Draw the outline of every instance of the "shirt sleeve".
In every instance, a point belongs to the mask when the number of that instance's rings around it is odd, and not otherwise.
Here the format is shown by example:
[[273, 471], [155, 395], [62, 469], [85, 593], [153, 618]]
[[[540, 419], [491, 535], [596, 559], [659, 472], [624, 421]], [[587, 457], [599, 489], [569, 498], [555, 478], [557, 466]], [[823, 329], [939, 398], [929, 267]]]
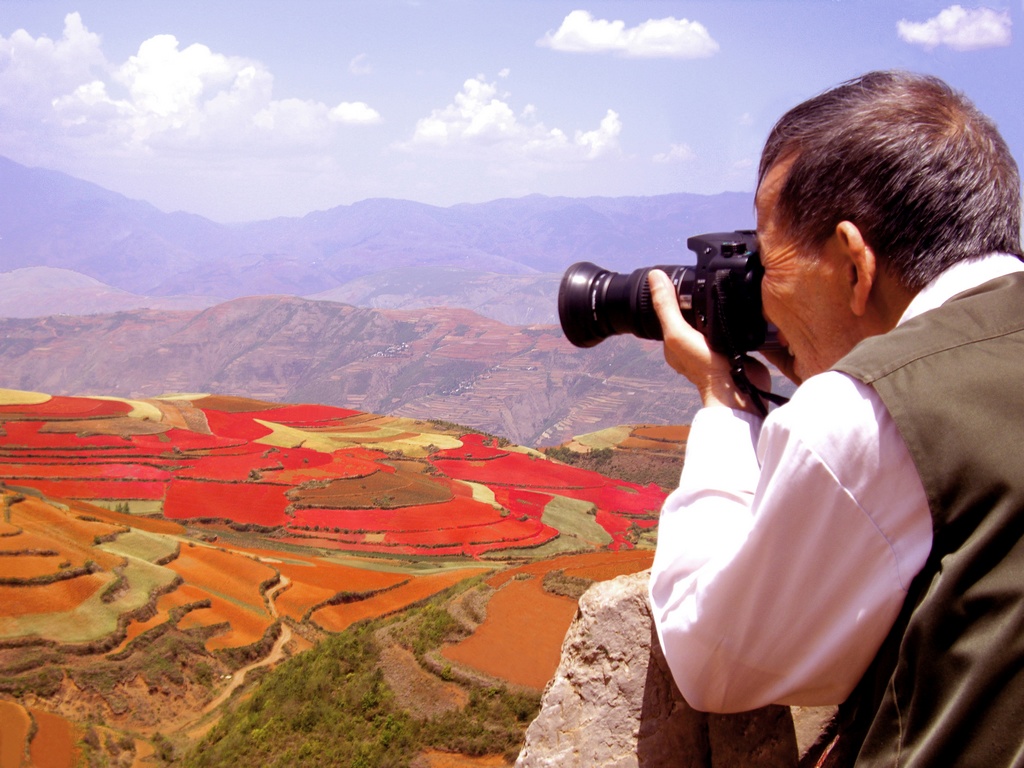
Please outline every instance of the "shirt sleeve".
[[763, 423], [748, 414], [718, 407], [700, 410], [692, 426], [680, 484], [664, 504], [649, 587], [656, 630], [676, 683], [691, 706], [704, 711], [738, 712], [772, 703], [809, 705], [836, 704], [845, 699], [866, 670], [900, 611], [910, 582], [923, 565], [931, 546], [931, 519], [923, 487], [902, 438], [874, 390], [842, 374], [831, 371], [806, 381], [789, 404], [774, 411]]

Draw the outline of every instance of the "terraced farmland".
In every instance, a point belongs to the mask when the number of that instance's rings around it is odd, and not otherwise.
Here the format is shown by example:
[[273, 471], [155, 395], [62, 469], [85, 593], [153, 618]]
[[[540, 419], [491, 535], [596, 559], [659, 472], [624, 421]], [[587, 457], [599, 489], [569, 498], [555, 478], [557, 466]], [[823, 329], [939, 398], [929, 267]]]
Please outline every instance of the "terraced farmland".
[[[651, 541], [664, 491], [548, 459], [544, 454], [453, 426], [311, 405], [284, 406], [224, 396], [181, 395], [149, 400], [70, 397], [0, 390], [0, 721], [0, 762], [14, 764], [9, 754], [41, 754], [40, 733], [53, 734], [46, 760], [62, 766], [80, 760], [119, 765], [186, 751], [237, 697], [218, 703], [255, 665], [271, 665], [369, 621], [405, 621], [429, 601], [452, 602], [452, 616], [471, 603], [481, 615], [442, 639], [443, 649], [421, 659], [430, 675], [451, 664], [461, 676], [453, 685], [539, 689], [553, 671], [562, 637], [574, 610], [574, 598], [549, 589], [543, 574], [603, 568], [601, 578], [649, 566], [651, 551], [636, 546]], [[384, 657], [409, 660], [402, 633], [382, 634], [396, 650]], [[531, 653], [509, 654], [517, 642]]]

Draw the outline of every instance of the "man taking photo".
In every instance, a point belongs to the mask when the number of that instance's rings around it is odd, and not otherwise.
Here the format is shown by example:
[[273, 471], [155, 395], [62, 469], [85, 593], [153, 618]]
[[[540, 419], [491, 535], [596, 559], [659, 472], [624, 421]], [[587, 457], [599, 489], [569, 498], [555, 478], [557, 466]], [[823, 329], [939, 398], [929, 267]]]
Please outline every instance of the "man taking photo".
[[[676, 291], [663, 272], [651, 271], [651, 296], [663, 329], [667, 362], [699, 389], [705, 407], [694, 418], [679, 488], [665, 502], [649, 587], [660, 642], [681, 693], [695, 709], [736, 713], [769, 704], [841, 705], [833, 730], [811, 757], [831, 766], [1024, 765], [1024, 385], [1024, 266], [1020, 259], [1021, 188], [1017, 167], [997, 128], [968, 101], [937, 78], [898, 72], [874, 72], [838, 86], [790, 110], [773, 128], [762, 155], [756, 199], [757, 229], [764, 274], [761, 290], [765, 317], [777, 326], [784, 350], [769, 357], [798, 387], [792, 400], [763, 418], [732, 378], [731, 367], [681, 315]], [[756, 383], [767, 388], [767, 371], [750, 372]]]

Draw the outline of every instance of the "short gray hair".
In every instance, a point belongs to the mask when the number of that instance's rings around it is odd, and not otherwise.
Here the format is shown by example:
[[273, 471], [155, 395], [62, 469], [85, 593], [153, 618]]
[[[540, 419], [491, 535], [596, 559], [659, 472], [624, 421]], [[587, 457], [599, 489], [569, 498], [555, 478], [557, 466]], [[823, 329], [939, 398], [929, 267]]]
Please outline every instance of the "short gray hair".
[[896, 71], [869, 73], [827, 91], [793, 108], [778, 121], [767, 139], [759, 169], [759, 185], [775, 162], [794, 159], [775, 206], [776, 223], [801, 246], [815, 252], [833, 234], [839, 221], [848, 220], [856, 224], [893, 278], [915, 292], [952, 264], [998, 251], [1020, 256], [1021, 187], [1017, 165], [995, 125], [967, 99], [938, 78]]

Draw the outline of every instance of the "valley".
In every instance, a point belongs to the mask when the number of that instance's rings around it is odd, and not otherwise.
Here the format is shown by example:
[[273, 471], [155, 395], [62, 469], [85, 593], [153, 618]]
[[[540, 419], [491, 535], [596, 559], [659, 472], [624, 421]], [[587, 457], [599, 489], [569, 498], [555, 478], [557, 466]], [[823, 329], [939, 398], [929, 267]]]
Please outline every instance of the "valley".
[[[361, 749], [381, 756], [397, 749], [429, 766], [447, 755], [511, 755], [554, 668], [580, 585], [649, 567], [663, 488], [619, 480], [465, 428], [324, 406], [278, 404], [236, 397], [197, 395], [136, 399], [55, 396], [22, 390], [0, 390], [0, 688], [2, 763], [133, 765], [167, 762], [202, 765], [242, 759], [255, 764], [297, 750]], [[327, 736], [326, 710], [303, 712], [291, 679], [307, 658], [351, 666], [350, 676], [324, 678], [328, 698], [353, 696], [362, 684], [379, 691], [361, 726], [353, 722], [349, 742]], [[585, 457], [588, 442], [626, 455], [645, 451], [669, 460], [684, 434], [645, 427], [594, 434], [568, 450]], [[299, 707], [292, 716], [262, 721], [277, 734], [263, 745], [251, 737], [255, 703], [281, 686], [292, 692], [275, 707]], [[386, 721], [400, 729], [382, 742], [380, 726]], [[357, 659], [338, 660], [358, 646]], [[481, 726], [491, 736], [467, 736]]]

